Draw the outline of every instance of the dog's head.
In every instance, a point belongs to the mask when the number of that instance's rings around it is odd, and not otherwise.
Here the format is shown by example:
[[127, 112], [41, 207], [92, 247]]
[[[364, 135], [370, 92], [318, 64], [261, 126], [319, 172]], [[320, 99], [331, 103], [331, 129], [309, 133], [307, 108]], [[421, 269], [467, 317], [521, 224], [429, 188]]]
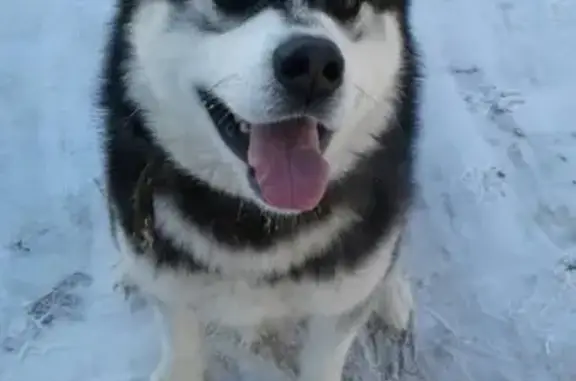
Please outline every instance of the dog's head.
[[159, 143], [179, 165], [219, 190], [252, 200], [270, 210], [290, 212], [312, 210], [322, 198], [329, 184], [353, 169], [358, 157], [376, 147], [374, 136], [386, 128], [395, 100], [404, 47], [402, 24], [407, 0], [136, 0], [131, 18], [126, 26], [132, 53], [126, 69], [130, 96], [142, 110], [148, 126]]

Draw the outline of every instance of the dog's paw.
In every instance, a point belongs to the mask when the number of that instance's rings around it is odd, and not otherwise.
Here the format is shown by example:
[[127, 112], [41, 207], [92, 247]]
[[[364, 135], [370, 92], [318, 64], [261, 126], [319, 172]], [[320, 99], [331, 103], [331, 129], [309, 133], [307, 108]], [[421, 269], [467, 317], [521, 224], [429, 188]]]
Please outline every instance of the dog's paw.
[[351, 361], [345, 369], [345, 379], [352, 381], [359, 381], [364, 378], [358, 376], [368, 369], [373, 374], [377, 374], [385, 380], [401, 380], [406, 375], [413, 375], [418, 374], [418, 366], [416, 362], [416, 358], [413, 325], [413, 319], [410, 315], [407, 329], [399, 332], [396, 328], [391, 328], [381, 316], [374, 314], [369, 320], [364, 331], [360, 333], [359, 343], [351, 357]]
[[113, 291], [121, 293], [124, 298], [129, 304], [131, 311], [134, 312], [139, 311], [147, 305], [147, 301], [137, 285], [130, 281], [126, 278], [122, 278], [113, 285]]
[[121, 293], [125, 300], [129, 300], [132, 296], [137, 295], [138, 295], [138, 288], [136, 285], [132, 284], [125, 283], [122, 281], [117, 281], [113, 286], [113, 291]]
[[131, 297], [139, 294], [139, 289], [137, 285], [133, 282], [125, 275], [121, 275], [118, 280], [118, 281], [114, 283], [113, 287], [113, 291], [122, 293], [125, 299], [127, 300]]

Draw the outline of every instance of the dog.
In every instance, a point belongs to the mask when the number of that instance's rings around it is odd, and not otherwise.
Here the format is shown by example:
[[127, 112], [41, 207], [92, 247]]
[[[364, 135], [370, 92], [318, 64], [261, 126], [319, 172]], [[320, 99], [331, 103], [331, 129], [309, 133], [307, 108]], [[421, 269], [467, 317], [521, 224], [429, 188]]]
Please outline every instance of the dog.
[[296, 378], [300, 381], [340, 381], [347, 355], [357, 333], [371, 314], [378, 313], [390, 328], [399, 334], [408, 330], [414, 305], [409, 284], [398, 263], [399, 246], [414, 192], [413, 167], [418, 128], [418, 58], [409, 22], [410, 0], [118, 0], [104, 59], [101, 98], [106, 185], [113, 225], [121, 241], [122, 279], [161, 303], [169, 331], [169, 355], [153, 378], [169, 381], [200, 381], [205, 379], [204, 328], [208, 323], [231, 327], [255, 327], [286, 321], [305, 321], [306, 337], [299, 350]]

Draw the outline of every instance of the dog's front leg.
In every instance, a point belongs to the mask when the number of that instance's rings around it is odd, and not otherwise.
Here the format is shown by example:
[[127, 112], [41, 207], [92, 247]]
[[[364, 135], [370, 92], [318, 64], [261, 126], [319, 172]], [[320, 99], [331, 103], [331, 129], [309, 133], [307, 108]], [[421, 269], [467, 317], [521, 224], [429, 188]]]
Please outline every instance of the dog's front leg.
[[378, 313], [392, 331], [398, 334], [403, 334], [410, 330], [411, 319], [413, 314], [414, 305], [412, 293], [410, 285], [403, 272], [400, 264], [395, 264], [386, 278], [379, 287], [376, 294], [379, 299], [377, 310]]
[[204, 354], [202, 350], [204, 337], [204, 330], [202, 326], [191, 311], [182, 309], [168, 310], [162, 316], [164, 321], [165, 333], [162, 345], [162, 355], [160, 363], [151, 378], [151, 381], [204, 381], [205, 361]]
[[349, 350], [359, 330], [366, 320], [369, 314], [368, 304], [362, 304], [345, 314], [331, 317], [325, 316], [315, 316], [310, 318], [308, 322], [308, 332], [299, 357], [299, 374], [298, 381], [340, 381]]

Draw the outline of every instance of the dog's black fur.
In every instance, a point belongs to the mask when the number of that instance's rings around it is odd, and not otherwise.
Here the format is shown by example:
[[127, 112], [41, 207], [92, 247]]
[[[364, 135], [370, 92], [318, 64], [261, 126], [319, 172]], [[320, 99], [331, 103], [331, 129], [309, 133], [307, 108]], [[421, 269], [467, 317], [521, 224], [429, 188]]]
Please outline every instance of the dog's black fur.
[[212, 236], [219, 242], [233, 248], [249, 247], [259, 249], [270, 247], [279, 239], [286, 238], [314, 224], [321, 224], [337, 205], [346, 204], [363, 218], [352, 226], [328, 249], [286, 274], [266, 274], [270, 282], [286, 277], [297, 279], [301, 277], [330, 278], [338, 268], [353, 269], [367, 257], [378, 242], [398, 220], [403, 218], [412, 197], [414, 185], [412, 180], [414, 156], [413, 146], [417, 136], [418, 68], [415, 46], [408, 25], [408, 1], [371, 0], [383, 7], [393, 6], [400, 11], [403, 35], [406, 46], [395, 114], [388, 122], [394, 124], [380, 136], [373, 136], [379, 143], [379, 149], [363, 156], [358, 165], [340, 181], [332, 184], [318, 207], [313, 211], [297, 216], [272, 215], [268, 212], [264, 213], [253, 203], [214, 191], [210, 185], [176, 168], [161, 147], [156, 144], [139, 109], [129, 97], [124, 82], [123, 66], [132, 51], [126, 40], [126, 26], [135, 8], [135, 0], [121, 0], [115, 17], [108, 47], [101, 91], [101, 105], [105, 112], [104, 148], [106, 164], [107, 190], [112, 208], [127, 236], [132, 237], [134, 245], [149, 244], [153, 250], [139, 250], [144, 255], [153, 255], [158, 266], [185, 267], [191, 271], [211, 271], [195, 261], [190, 253], [184, 252], [154, 228], [153, 211], [151, 205], [153, 195], [166, 194], [171, 196], [188, 221]]

